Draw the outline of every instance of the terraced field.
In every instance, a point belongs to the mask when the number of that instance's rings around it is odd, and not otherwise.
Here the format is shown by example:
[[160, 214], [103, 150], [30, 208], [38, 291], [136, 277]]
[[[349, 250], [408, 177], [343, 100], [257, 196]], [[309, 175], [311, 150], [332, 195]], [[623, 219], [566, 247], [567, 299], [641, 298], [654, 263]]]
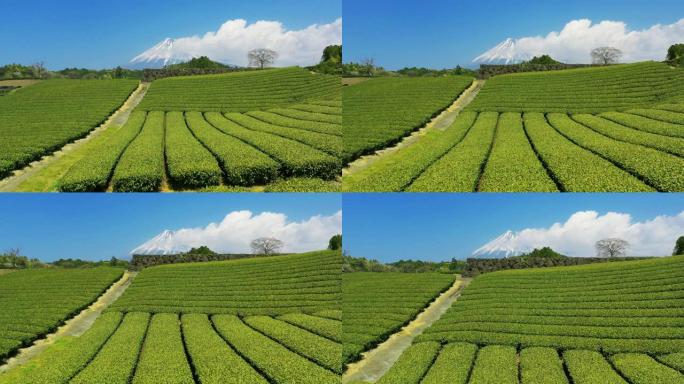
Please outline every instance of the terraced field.
[[345, 87], [342, 92], [344, 105], [344, 162], [349, 162], [361, 156], [391, 145], [427, 123], [433, 117], [452, 104], [464, 90], [470, 86], [474, 79], [465, 75], [440, 78], [379, 78]]
[[684, 191], [684, 98], [684, 70], [671, 68], [663, 63], [643, 63], [596, 68], [496, 76], [489, 80], [475, 99], [447, 130], [429, 132], [416, 143], [382, 157], [367, 167], [343, 177], [344, 191], [535, 192], [599, 192]]
[[123, 276], [123, 270], [114, 268], [98, 268], [94, 269], [62, 270], [22, 270], [11, 273], [0, 272], [0, 361], [2, 361], [22, 347], [26, 346], [42, 336], [52, 332], [66, 320], [76, 314], [96, 300], [112, 284]]
[[0, 375], [0, 383], [307, 383], [339, 383], [342, 366], [341, 323], [340, 297], [341, 293], [341, 254], [333, 250], [311, 253], [220, 262], [164, 265], [143, 270], [120, 299], [102, 315], [88, 331], [80, 337], [66, 339], [50, 348], [28, 363]]
[[124, 127], [112, 127], [116, 132], [83, 148], [78, 161], [56, 178], [52, 188], [65, 192], [105, 191], [126, 192], [147, 192], [173, 190], [248, 191], [253, 187], [274, 191], [326, 191], [339, 189], [336, 179], [341, 171], [342, 142], [340, 84], [338, 77], [313, 74], [298, 67], [217, 75], [170, 78], [155, 81]]
[[23, 167], [29, 163], [55, 151], [70, 142], [83, 137], [106, 120], [129, 96], [137, 88], [138, 82], [130, 80], [50, 80], [41, 82], [17, 90], [0, 98], [0, 138], [0, 179], [8, 176], [13, 171]]
[[371, 349], [411, 321], [432, 301], [442, 292], [447, 290], [454, 282], [455, 276], [433, 273], [412, 274], [408, 273], [362, 273], [344, 273], [343, 278], [343, 309], [344, 317], [343, 328], [344, 362], [348, 363], [359, 359], [361, 353]]
[[683, 367], [684, 335], [683, 330], [684, 256], [569, 267], [500, 271], [479, 276], [467, 287], [458, 301], [404, 353], [400, 359], [378, 382], [395, 384], [410, 383], [633, 383], [639, 384], [684, 382]]

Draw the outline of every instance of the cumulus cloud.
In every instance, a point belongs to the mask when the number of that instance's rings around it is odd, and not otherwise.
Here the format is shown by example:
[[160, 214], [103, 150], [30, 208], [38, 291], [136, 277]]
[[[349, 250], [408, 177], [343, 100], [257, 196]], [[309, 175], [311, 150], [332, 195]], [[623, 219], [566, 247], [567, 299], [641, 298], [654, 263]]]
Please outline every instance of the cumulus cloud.
[[166, 62], [179, 61], [201, 56], [207, 56], [214, 60], [235, 65], [246, 66], [248, 62], [246, 56], [248, 51], [257, 48], [267, 48], [279, 52], [279, 58], [276, 64], [280, 66], [287, 66], [296, 65], [305, 66], [315, 64], [319, 62], [324, 48], [329, 45], [342, 43], [342, 18], [331, 23], [325, 24], [315, 24], [300, 30], [288, 30], [280, 21], [258, 21], [251, 24], [242, 19], [228, 20], [216, 31], [207, 32], [202, 36], [191, 36], [174, 39], [167, 39], [133, 59], [132, 63], [159, 60]]
[[497, 60], [511, 59], [516, 61], [544, 54], [548, 54], [559, 61], [570, 63], [591, 63], [590, 53], [592, 49], [604, 46], [611, 46], [620, 49], [624, 54], [622, 62], [631, 62], [653, 60], [660, 61], [664, 60], [669, 46], [684, 41], [684, 18], [672, 24], [657, 24], [642, 30], [631, 30], [625, 22], [619, 21], [603, 21], [594, 24], [590, 19], [581, 19], [568, 22], [560, 32], [555, 31], [543, 36], [536, 36], [510, 39], [477, 58], [476, 61], [485, 61], [497, 55]]
[[501, 236], [494, 240], [503, 241], [507, 244], [496, 244], [497, 248], [507, 247], [511, 249], [521, 251], [548, 246], [557, 251], [570, 256], [585, 257], [595, 256], [595, 242], [601, 239], [615, 237], [624, 239], [630, 242], [631, 246], [627, 254], [631, 256], [663, 256], [671, 254], [675, 242], [678, 237], [684, 234], [684, 211], [674, 216], [661, 215], [645, 221], [634, 221], [631, 214], [611, 212], [601, 215], [595, 211], [580, 211], [573, 214], [563, 223], [556, 223], [546, 228], [528, 228], [512, 233], [512, 236]]
[[205, 245], [215, 251], [222, 253], [250, 253], [249, 245], [252, 240], [262, 237], [274, 237], [283, 241], [285, 245], [283, 251], [288, 252], [301, 252], [325, 249], [329, 240], [333, 235], [342, 233], [342, 211], [328, 216], [317, 215], [298, 222], [289, 220], [285, 214], [268, 212], [256, 214], [249, 211], [235, 211], [226, 215], [222, 221], [217, 223], [210, 223], [204, 227], [179, 229], [174, 231], [167, 230], [163, 232], [132, 250], [130, 254], [169, 254], [187, 251], [191, 248]]

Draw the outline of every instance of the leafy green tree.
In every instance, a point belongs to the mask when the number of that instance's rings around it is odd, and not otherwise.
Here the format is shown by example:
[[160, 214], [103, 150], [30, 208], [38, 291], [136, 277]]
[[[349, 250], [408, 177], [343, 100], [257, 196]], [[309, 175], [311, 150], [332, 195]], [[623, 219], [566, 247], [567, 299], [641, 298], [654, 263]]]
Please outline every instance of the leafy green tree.
[[342, 236], [341, 234], [337, 234], [332, 237], [329, 241], [328, 249], [331, 250], [338, 250], [342, 248]]
[[673, 253], [674, 256], [679, 255], [684, 255], [684, 236], [680, 236], [677, 240], [674, 248]]
[[201, 247], [191, 249], [185, 254], [194, 255], [213, 255], [218, 254], [206, 246], [199, 246]]
[[342, 45], [332, 45], [326, 47], [323, 52], [321, 60], [322, 63], [326, 63], [328, 62], [337, 64], [342, 62]]
[[679, 58], [684, 57], [684, 44], [674, 44], [668, 49], [667, 58], [668, 61], [677, 61]]

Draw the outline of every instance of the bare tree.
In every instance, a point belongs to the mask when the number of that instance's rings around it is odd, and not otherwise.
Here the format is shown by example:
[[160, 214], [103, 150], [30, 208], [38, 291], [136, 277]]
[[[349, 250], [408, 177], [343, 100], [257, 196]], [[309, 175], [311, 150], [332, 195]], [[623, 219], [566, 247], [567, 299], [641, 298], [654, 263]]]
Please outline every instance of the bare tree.
[[279, 55], [278, 53], [272, 50], [264, 48], [258, 48], [260, 49], [255, 49], [248, 52], [248, 58], [250, 66], [257, 66], [262, 69], [273, 64], [277, 59]]
[[592, 60], [594, 64], [601, 64], [605, 65], [612, 64], [618, 64], [623, 54], [619, 49], [612, 47], [600, 47], [591, 51]]
[[628, 242], [622, 239], [616, 238], [609, 238], [597, 241], [595, 245], [598, 257], [605, 257], [609, 258], [625, 256], [627, 249], [631, 246]]
[[269, 255], [277, 253], [281, 250], [284, 245], [282, 241], [275, 238], [264, 237], [253, 240], [250, 245], [253, 253], [256, 254]]
[[42, 79], [45, 76], [46, 72], [45, 65], [44, 67], [44, 62], [41, 61], [36, 63], [31, 66], [34, 78]]
[[369, 77], [374, 75], [375, 71], [375, 60], [372, 58], [367, 58], [362, 60], [361, 65], [361, 69], [365, 75], [369, 76]]

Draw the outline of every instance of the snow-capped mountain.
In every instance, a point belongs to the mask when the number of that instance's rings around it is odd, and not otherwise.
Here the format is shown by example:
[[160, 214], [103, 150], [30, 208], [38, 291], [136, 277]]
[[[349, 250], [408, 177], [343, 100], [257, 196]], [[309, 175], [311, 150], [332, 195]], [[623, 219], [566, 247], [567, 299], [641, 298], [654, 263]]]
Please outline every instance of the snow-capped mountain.
[[516, 42], [513, 38], [508, 38], [491, 49], [482, 54], [473, 60], [474, 63], [485, 64], [507, 64], [518, 63], [530, 59], [529, 56], [518, 53], [516, 47]]
[[172, 240], [175, 235], [175, 232], [170, 230], [166, 230], [139, 246], [130, 252], [133, 255], [137, 254], [140, 255], [155, 255], [176, 254], [188, 251], [190, 248], [174, 245]]
[[134, 69], [151, 68], [161, 68], [166, 65], [179, 63], [192, 59], [184, 54], [178, 54], [174, 49], [175, 40], [167, 37], [166, 39], [132, 59], [127, 67]]
[[479, 248], [473, 253], [471, 257], [476, 258], [504, 258], [521, 255], [530, 251], [530, 249], [521, 249], [516, 246], [517, 235], [513, 231], [508, 231]]

